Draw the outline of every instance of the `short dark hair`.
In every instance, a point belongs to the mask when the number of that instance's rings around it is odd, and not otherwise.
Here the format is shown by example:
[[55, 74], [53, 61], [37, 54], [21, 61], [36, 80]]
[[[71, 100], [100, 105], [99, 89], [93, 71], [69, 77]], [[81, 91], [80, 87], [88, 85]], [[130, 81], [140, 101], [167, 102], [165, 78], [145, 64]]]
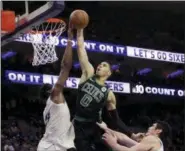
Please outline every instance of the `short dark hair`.
[[40, 98], [43, 99], [47, 99], [49, 97], [50, 93], [49, 91], [52, 89], [52, 85], [47, 83], [45, 85], [44, 83], [40, 89]]
[[157, 124], [156, 129], [158, 129], [162, 130], [162, 132], [159, 137], [160, 137], [164, 144], [165, 143], [166, 144], [169, 139], [172, 139], [172, 131], [171, 127], [167, 122], [163, 121], [157, 121], [156, 124]]

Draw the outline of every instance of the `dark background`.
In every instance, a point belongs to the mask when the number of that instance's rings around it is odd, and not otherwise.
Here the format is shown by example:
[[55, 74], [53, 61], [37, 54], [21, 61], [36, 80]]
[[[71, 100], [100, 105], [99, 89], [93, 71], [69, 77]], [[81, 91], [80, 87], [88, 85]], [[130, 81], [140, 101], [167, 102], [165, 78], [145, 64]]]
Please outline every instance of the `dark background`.
[[[56, 17], [61, 18], [67, 22], [71, 12], [76, 9], [84, 9], [90, 15], [90, 22], [88, 26], [85, 30], [85, 40], [90, 40], [116, 44], [168, 51], [173, 52], [184, 53], [185, 42], [184, 41], [184, 19], [185, 15], [184, 11], [185, 6], [184, 2], [66, 2], [66, 7], [64, 11]], [[2, 144], [12, 143], [15, 148], [16, 145], [24, 151], [32, 149], [34, 150], [44, 130], [42, 119], [42, 114], [44, 107], [44, 102], [38, 98], [39, 87], [36, 86], [13, 84], [4, 80], [3, 75], [3, 71], [8, 69], [29, 72], [35, 72], [58, 75], [60, 68], [60, 60], [55, 63], [37, 67], [32, 67], [31, 63], [32, 59], [33, 51], [31, 44], [16, 42], [12, 42], [2, 48], [2, 52], [13, 50], [18, 52], [15, 56], [6, 60], [2, 60], [2, 119]], [[183, 145], [184, 139], [184, 98], [180, 98], [160, 96], [146, 96], [134, 95], [116, 94], [118, 105], [118, 110], [123, 120], [128, 125], [132, 127], [135, 131], [146, 130], [147, 126], [157, 119], [165, 120], [170, 123], [173, 129], [173, 136], [172, 143], [169, 143], [170, 151], [184, 151]], [[179, 69], [184, 69], [184, 65], [166, 62], [139, 59], [99, 53], [88, 52], [89, 59], [95, 67], [103, 60], [107, 60], [116, 64], [120, 63], [121, 66], [118, 72], [114, 72], [110, 80], [120, 81], [139, 82], [146, 84], [166, 85], [169, 87], [175, 87], [184, 88], [184, 75], [171, 79], [165, 78], [168, 74]], [[73, 117], [75, 110], [76, 90], [66, 89], [65, 94]], [[25, 11], [22, 8], [22, 3], [16, 2], [11, 6], [10, 2], [3, 6], [5, 7], [13, 7], [18, 15]], [[137, 71], [144, 68], [152, 68], [152, 72], [144, 76], [140, 76], [136, 75]], [[73, 68], [69, 76], [80, 77], [81, 71]], [[43, 2], [29, 2], [32, 10], [43, 4]], [[61, 58], [65, 49], [57, 47], [56, 50], [59, 57]], [[16, 125], [17, 130], [15, 134], [11, 131], [15, 130], [7, 125]], [[77, 61], [76, 51], [74, 51], [74, 62]], [[23, 122], [29, 124], [22, 129]]]

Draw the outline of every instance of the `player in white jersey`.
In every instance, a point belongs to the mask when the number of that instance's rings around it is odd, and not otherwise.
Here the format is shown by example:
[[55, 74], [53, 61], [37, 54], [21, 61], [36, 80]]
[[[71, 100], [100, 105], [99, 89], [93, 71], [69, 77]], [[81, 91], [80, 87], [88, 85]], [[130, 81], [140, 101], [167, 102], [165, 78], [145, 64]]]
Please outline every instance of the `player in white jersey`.
[[73, 126], [70, 120], [70, 114], [69, 109], [64, 97], [63, 90], [66, 81], [69, 75], [69, 73], [72, 67], [72, 42], [73, 34], [71, 28], [69, 28], [68, 31], [68, 39], [66, 48], [61, 63], [61, 70], [57, 81], [53, 87], [49, 84], [44, 84], [40, 92], [41, 98], [47, 100], [46, 106], [43, 113], [44, 122], [46, 127], [44, 135], [40, 141], [38, 146], [37, 151], [60, 151], [75, 150], [74, 141], [75, 135]]
[[143, 133], [138, 133], [138, 138], [141, 137], [143, 138], [136, 140], [134, 140], [130, 138], [126, 135], [122, 133], [109, 129], [105, 123], [97, 123], [104, 131], [105, 129], [105, 133], [102, 138], [113, 150], [120, 151], [164, 151], [164, 148], [163, 143], [161, 140], [165, 141], [166, 139], [171, 137], [171, 129], [168, 123], [167, 123], [163, 121], [159, 121], [155, 123], [150, 127], [149, 127], [147, 132], [145, 134]]

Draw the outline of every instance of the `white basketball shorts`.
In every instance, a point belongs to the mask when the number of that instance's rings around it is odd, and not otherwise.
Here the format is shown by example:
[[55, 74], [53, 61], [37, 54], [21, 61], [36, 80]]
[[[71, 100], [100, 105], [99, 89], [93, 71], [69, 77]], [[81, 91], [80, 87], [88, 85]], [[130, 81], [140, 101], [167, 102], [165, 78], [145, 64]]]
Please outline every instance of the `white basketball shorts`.
[[41, 141], [38, 146], [37, 151], [68, 151], [64, 148], [63, 148], [55, 147], [57, 146], [50, 144], [52, 145], [46, 144], [48, 145], [43, 145], [43, 144]]

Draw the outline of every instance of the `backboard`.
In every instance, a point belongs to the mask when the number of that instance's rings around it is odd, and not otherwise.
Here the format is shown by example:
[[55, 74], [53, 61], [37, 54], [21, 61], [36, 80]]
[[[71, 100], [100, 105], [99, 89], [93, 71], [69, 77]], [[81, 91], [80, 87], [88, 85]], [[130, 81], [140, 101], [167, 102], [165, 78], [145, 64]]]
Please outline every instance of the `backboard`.
[[3, 34], [1, 31], [1, 46], [3, 46], [17, 38], [24, 34], [25, 34], [25, 32], [29, 30], [29, 28], [33, 26], [38, 25], [45, 21], [46, 19], [54, 17], [60, 13], [64, 10], [64, 1], [1, 1], [1, 9], [4, 10], [11, 10], [15, 12], [16, 16], [15, 23], [16, 21], [16, 29], [12, 32], [8, 33], [4, 32]]

